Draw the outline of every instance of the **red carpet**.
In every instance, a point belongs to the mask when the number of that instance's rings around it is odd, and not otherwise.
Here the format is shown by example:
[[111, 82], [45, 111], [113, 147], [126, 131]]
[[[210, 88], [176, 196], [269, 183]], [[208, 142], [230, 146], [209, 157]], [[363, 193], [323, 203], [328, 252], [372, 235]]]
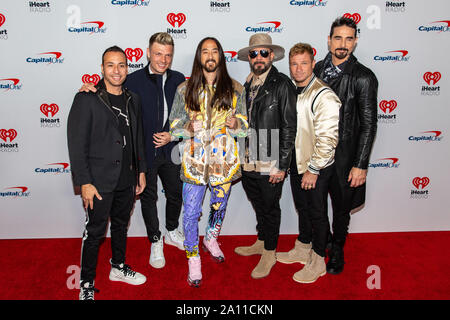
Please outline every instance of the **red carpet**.
[[[292, 281], [292, 275], [303, 267], [299, 264], [287, 265], [277, 263], [268, 277], [260, 280], [251, 279], [250, 273], [259, 260], [258, 256], [244, 257], [236, 255], [233, 250], [236, 246], [251, 244], [255, 236], [222, 236], [221, 241], [226, 260], [223, 264], [217, 264], [202, 250], [202, 269], [204, 281], [201, 288], [190, 288], [186, 282], [187, 262], [183, 252], [171, 246], [165, 245], [166, 267], [158, 270], [149, 266], [148, 262], [150, 246], [146, 238], [128, 238], [127, 261], [134, 269], [146, 275], [148, 279], [145, 284], [137, 287], [109, 281], [110, 242], [107, 238], [101, 247], [97, 272], [96, 286], [101, 291], [95, 295], [97, 300], [121, 299], [126, 300], [301, 300], [316, 299], [363, 300], [372, 299], [381, 300], [392, 299], [407, 300], [450, 299], [450, 258], [447, 253], [450, 243], [450, 232], [411, 232], [399, 233], [350, 234], [345, 250], [346, 263], [344, 272], [337, 276], [327, 275], [312, 284], [300, 284]], [[67, 288], [73, 285], [73, 272], [67, 273], [71, 265], [79, 266], [81, 239], [42, 239], [36, 240], [0, 240], [0, 277], [1, 281], [0, 300], [78, 300], [78, 290]], [[367, 268], [373, 265], [380, 267], [380, 289], [368, 289], [367, 281], [374, 273]], [[288, 251], [294, 243], [295, 235], [282, 235], [279, 242], [278, 251]]]

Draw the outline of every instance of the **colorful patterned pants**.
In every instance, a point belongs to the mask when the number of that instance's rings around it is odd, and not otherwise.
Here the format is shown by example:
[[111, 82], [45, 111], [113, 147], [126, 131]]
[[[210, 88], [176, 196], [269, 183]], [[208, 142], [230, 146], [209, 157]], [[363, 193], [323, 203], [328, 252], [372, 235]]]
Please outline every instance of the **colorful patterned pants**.
[[[199, 241], [198, 223], [202, 212], [202, 205], [207, 186], [205, 185], [195, 185], [187, 183], [183, 183], [183, 205], [184, 209], [183, 224], [185, 238], [184, 245], [186, 252], [188, 258], [199, 255], [198, 245]], [[231, 183], [227, 183], [227, 184], [211, 187], [210, 208], [210, 213], [205, 236], [207, 240], [218, 237], [221, 229], [231, 188]]]

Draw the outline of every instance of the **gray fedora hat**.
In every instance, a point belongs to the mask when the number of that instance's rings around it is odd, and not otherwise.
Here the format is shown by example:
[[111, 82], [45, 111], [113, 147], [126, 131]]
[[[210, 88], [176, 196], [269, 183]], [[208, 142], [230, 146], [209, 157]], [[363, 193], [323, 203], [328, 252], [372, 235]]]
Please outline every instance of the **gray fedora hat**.
[[274, 53], [274, 61], [280, 60], [284, 57], [285, 51], [283, 47], [276, 45], [272, 44], [272, 39], [270, 35], [266, 33], [256, 33], [250, 37], [249, 42], [249, 46], [241, 49], [238, 52], [238, 60], [249, 61], [248, 57], [249, 51], [255, 48], [259, 47], [263, 47], [270, 48]]

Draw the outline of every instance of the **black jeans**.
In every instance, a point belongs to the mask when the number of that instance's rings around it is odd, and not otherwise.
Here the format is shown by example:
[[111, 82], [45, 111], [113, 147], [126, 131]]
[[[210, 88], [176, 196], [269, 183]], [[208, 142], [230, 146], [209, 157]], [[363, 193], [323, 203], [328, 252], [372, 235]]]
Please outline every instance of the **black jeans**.
[[264, 241], [264, 248], [267, 250], [275, 250], [277, 246], [279, 234], [281, 218], [281, 211], [279, 202], [281, 197], [283, 182], [277, 183], [275, 184], [269, 183], [269, 175], [258, 176], [253, 173], [246, 173], [244, 170], [242, 177], [242, 184], [246, 194], [254, 209], [256, 214], [258, 239]]
[[157, 208], [158, 191], [157, 188], [157, 177], [160, 177], [163, 187], [166, 200], [166, 230], [172, 231], [178, 228], [180, 215], [182, 204], [182, 183], [180, 179], [180, 165], [173, 164], [170, 160], [166, 160], [163, 155], [158, 155], [146, 176], [146, 188], [140, 196], [142, 213], [146, 228], [148, 237], [151, 242], [157, 242], [161, 237]]
[[100, 242], [105, 236], [109, 218], [111, 222], [111, 237], [112, 263], [117, 264], [125, 263], [125, 257], [128, 227], [130, 216], [135, 200], [135, 187], [131, 186], [127, 188], [108, 193], [99, 192], [103, 200], [98, 200], [95, 196], [92, 210], [88, 207], [86, 218], [86, 226], [83, 236], [80, 279], [83, 281], [94, 281], [96, 274], [96, 269]]
[[301, 181], [304, 174], [291, 174], [290, 181], [292, 193], [295, 205], [299, 218], [299, 233], [298, 240], [303, 243], [312, 243], [313, 250], [319, 255], [324, 257], [326, 248], [329, 225], [327, 213], [327, 204], [328, 190], [332, 174], [334, 170], [334, 164], [321, 170], [316, 182], [315, 188], [307, 190], [301, 188]]
[[338, 176], [336, 171], [334, 168], [331, 178], [329, 188], [329, 192], [332, 204], [333, 216], [332, 228], [333, 232], [333, 241], [337, 241], [343, 243], [345, 242], [348, 233], [348, 229], [350, 221], [350, 214], [354, 192], [357, 188], [351, 188], [347, 182], [344, 186], [340, 184]]

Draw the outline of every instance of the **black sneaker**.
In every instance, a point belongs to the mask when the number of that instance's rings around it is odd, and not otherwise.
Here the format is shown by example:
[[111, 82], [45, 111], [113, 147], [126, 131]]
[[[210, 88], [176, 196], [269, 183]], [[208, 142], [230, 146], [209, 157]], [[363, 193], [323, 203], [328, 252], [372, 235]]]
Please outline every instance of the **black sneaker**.
[[94, 292], [98, 293], [99, 291], [98, 289], [94, 287], [94, 282], [86, 281], [82, 281], [80, 285], [80, 289], [79, 300], [94, 300]]

